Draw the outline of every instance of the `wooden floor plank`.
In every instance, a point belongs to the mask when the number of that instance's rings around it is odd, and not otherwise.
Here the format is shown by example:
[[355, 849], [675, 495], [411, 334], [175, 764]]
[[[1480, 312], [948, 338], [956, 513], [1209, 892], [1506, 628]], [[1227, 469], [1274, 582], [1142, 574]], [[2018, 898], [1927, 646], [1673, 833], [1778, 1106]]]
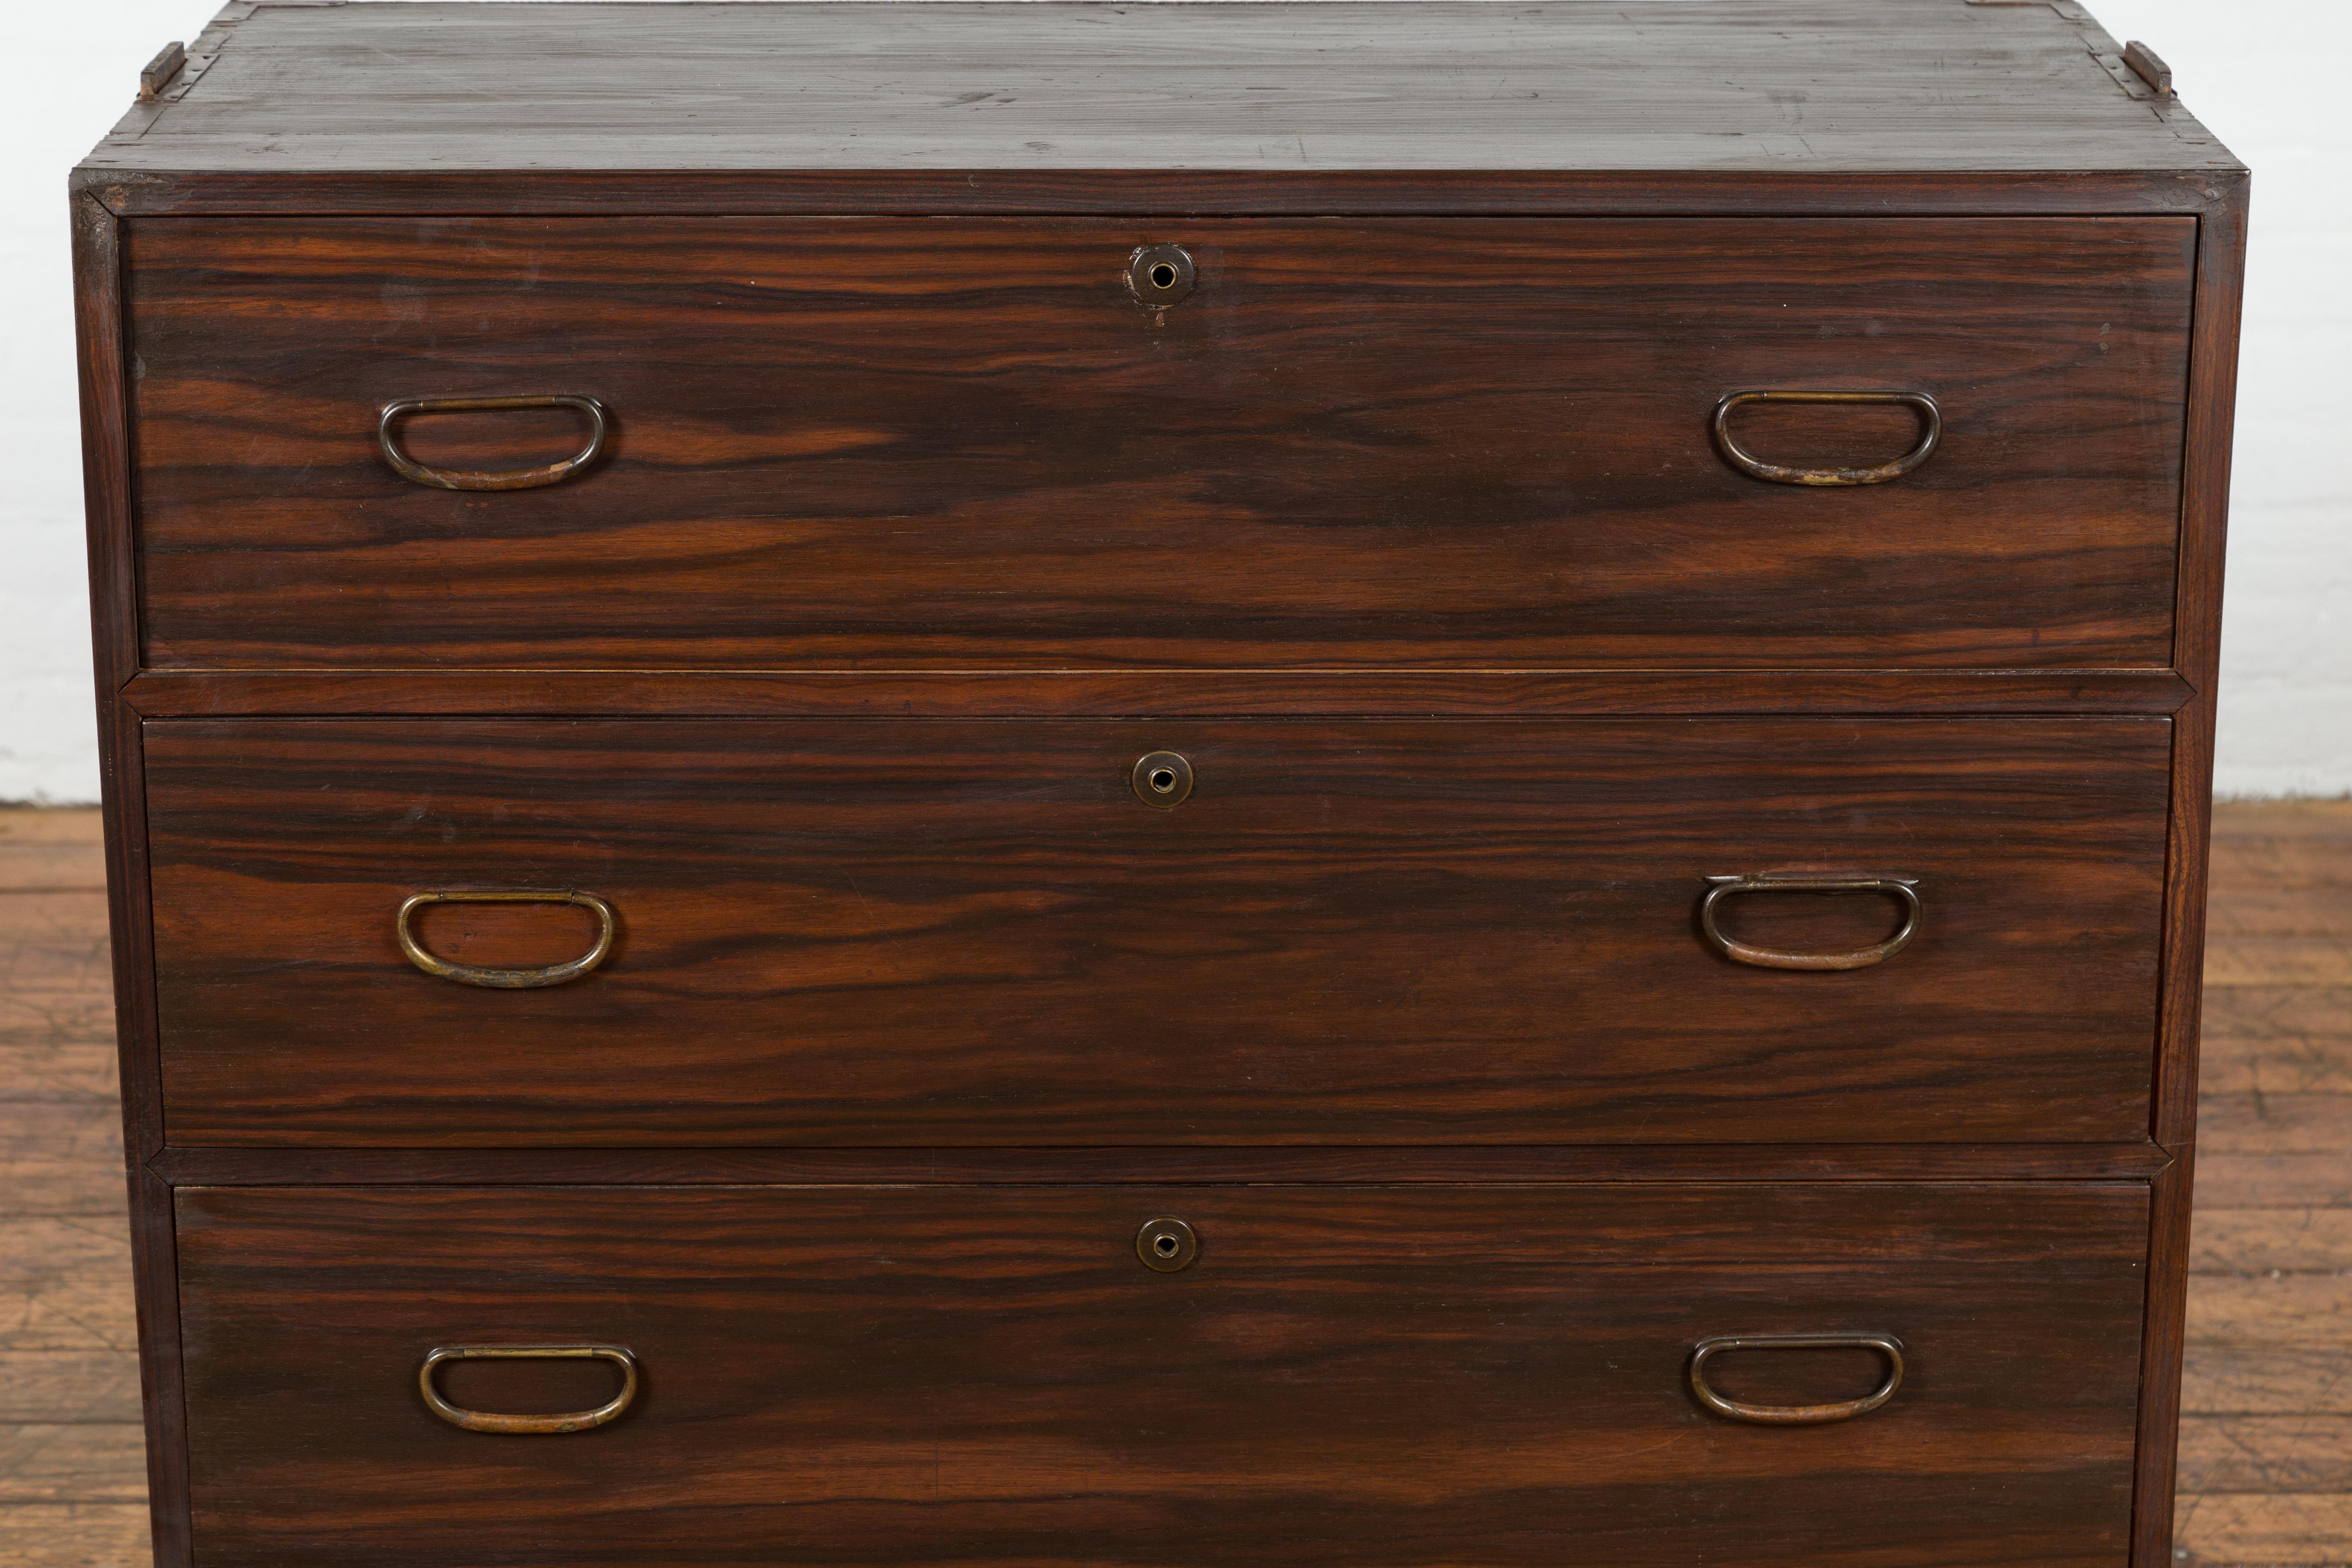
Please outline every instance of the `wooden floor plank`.
[[106, 1216], [121, 1223], [127, 1207], [127, 1185], [122, 1165], [121, 1120], [117, 1108], [107, 1103], [0, 1101], [0, 1219], [79, 1215]]
[[2226, 896], [2212, 902], [2209, 916], [2209, 931], [2221, 936], [2284, 936], [2339, 934], [2347, 928], [2347, 910], [2352, 910], [2352, 883], [2341, 886], [2331, 883], [2292, 886], [2274, 881], [2232, 889]]
[[101, 819], [98, 811], [88, 809], [0, 809], [0, 892], [34, 889], [71, 889], [103, 891], [105, 884]]
[[0, 1424], [124, 1423], [143, 1420], [136, 1358], [110, 1351], [0, 1351]]
[[14, 1218], [0, 1216], [0, 1283], [59, 1277], [77, 1277], [129, 1268], [129, 1241], [110, 1217], [94, 1219], [61, 1217]]
[[2184, 1491], [2232, 1492], [2352, 1493], [2352, 1416], [2296, 1415], [2281, 1416], [2189, 1416], [2182, 1422], [2179, 1453], [2179, 1484]]
[[2284, 1153], [2208, 1153], [2199, 1151], [2195, 1174], [2195, 1203], [2227, 1208], [2277, 1207], [2337, 1207], [2352, 1205], [2352, 1152]]
[[101, 1424], [0, 1424], [0, 1503], [141, 1503], [146, 1499], [144, 1430], [137, 1422]]
[[2207, 994], [2200, 1068], [2200, 1083], [2206, 1093], [2273, 1092], [2352, 1093], [2352, 988], [2252, 986], [2216, 989]]
[[152, 1562], [152, 1537], [148, 1511], [143, 1504], [69, 1503], [66, 1504], [0, 1504], [0, 1540], [10, 1543], [6, 1568], [135, 1568]]
[[2300, 799], [2293, 800], [2227, 802], [2217, 804], [2212, 816], [2211, 836], [2215, 845], [2249, 840], [2286, 838], [2339, 845], [2347, 855], [2352, 855], [2352, 799]]
[[2255, 1494], [2210, 1493], [2184, 1495], [2176, 1512], [2176, 1562], [2197, 1565], [2228, 1565], [2231, 1568], [2286, 1568], [2290, 1565], [2324, 1565], [2332, 1568], [2352, 1562], [2352, 1494]]
[[0, 1283], [0, 1351], [36, 1350], [105, 1351], [128, 1355], [136, 1351], [135, 1316], [125, 1289], [128, 1267], [127, 1259], [120, 1271], [110, 1269], [103, 1276], [41, 1281]]
[[2352, 1415], [2352, 1360], [2336, 1348], [2294, 1349], [2271, 1345], [2190, 1344], [2185, 1355], [2183, 1413], [2203, 1415]]
[[2200, 1098], [2198, 1143], [2200, 1153], [2284, 1153], [2327, 1152], [2352, 1148], [2352, 1094], [2249, 1092], [2208, 1094]]
[[2315, 1272], [2352, 1275], [2352, 1207], [2317, 1208], [2223, 1209], [2199, 1205], [2195, 1210], [2191, 1243], [2191, 1271], [2196, 1274], [2258, 1275], [2290, 1272]]
[[2340, 987], [2352, 984], [2352, 934], [2334, 932], [2294, 936], [2242, 936], [2221, 932], [2209, 938], [2206, 949], [2205, 983], [2208, 987], [2303, 985]]
[[26, 1102], [79, 1102], [111, 1106], [118, 1104], [119, 1075], [116, 1048], [110, 1038], [100, 1042], [11, 1039], [5, 1029], [0, 1029], [0, 1100]]
[[107, 920], [107, 897], [102, 891], [64, 891], [57, 892], [12, 892], [0, 897], [0, 991], [18, 997], [70, 994], [104, 996], [111, 994], [112, 980]]
[[2352, 1357], [2352, 1279], [2335, 1273], [2282, 1273], [2277, 1276], [2199, 1276], [2189, 1294], [2187, 1334], [2189, 1343], [2259, 1344], [2299, 1348], [2340, 1347]]

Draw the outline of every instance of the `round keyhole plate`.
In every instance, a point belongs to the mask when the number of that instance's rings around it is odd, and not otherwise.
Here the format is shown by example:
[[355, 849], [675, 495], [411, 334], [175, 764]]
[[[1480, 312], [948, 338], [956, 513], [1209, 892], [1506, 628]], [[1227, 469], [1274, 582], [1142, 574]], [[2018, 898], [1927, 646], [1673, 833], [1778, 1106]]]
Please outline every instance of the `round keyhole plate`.
[[1130, 289], [1139, 301], [1152, 309], [1164, 309], [1181, 302], [1192, 291], [1196, 276], [1194, 263], [1189, 253], [1178, 245], [1158, 245], [1138, 248], [1131, 256], [1129, 275]]
[[1130, 776], [1135, 795], [1145, 804], [1159, 809], [1171, 809], [1183, 803], [1192, 791], [1194, 777], [1192, 767], [1186, 758], [1173, 752], [1160, 751], [1145, 754], [1135, 764]]
[[1136, 1239], [1137, 1255], [1146, 1267], [1157, 1272], [1171, 1273], [1187, 1268], [1198, 1256], [1199, 1243], [1192, 1227], [1179, 1218], [1155, 1218], [1141, 1226]]

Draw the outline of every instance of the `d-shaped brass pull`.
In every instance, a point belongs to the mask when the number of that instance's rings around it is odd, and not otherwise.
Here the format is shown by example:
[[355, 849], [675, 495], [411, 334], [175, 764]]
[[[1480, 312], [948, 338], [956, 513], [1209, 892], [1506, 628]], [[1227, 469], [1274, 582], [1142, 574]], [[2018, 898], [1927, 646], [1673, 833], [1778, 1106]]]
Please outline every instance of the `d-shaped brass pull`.
[[[573, 890], [514, 890], [507, 891], [433, 891], [412, 895], [400, 906], [394, 924], [400, 950], [416, 968], [429, 974], [467, 984], [500, 989], [525, 989], [556, 985], [575, 979], [597, 966], [609, 952], [615, 932], [615, 914], [609, 903], [593, 895]], [[600, 923], [598, 935], [589, 952], [565, 963], [541, 968], [520, 969], [483, 967], [452, 963], [429, 952], [414, 938], [411, 919], [418, 909], [438, 902], [545, 903], [579, 905], [593, 910]]]
[[[419, 1387], [427, 1405], [439, 1418], [469, 1431], [514, 1435], [556, 1435], [589, 1430], [617, 1419], [635, 1400], [639, 1382], [637, 1364], [633, 1353], [625, 1348], [604, 1345], [560, 1345], [556, 1346], [460, 1346], [431, 1350], [419, 1371]], [[612, 1362], [622, 1368], [624, 1380], [619, 1393], [604, 1405], [587, 1411], [551, 1415], [510, 1415], [468, 1410], [448, 1403], [436, 1385], [436, 1371], [444, 1362], [474, 1359], [530, 1360], [599, 1359]]]
[[[1886, 482], [1916, 469], [1938, 447], [1942, 430], [1940, 412], [1933, 397], [1923, 393], [1781, 390], [1751, 390], [1730, 393], [1721, 398], [1714, 410], [1712, 430], [1716, 445], [1728, 462], [1752, 478], [1771, 482], [1818, 487], [1864, 486]], [[1728, 417], [1738, 407], [1754, 403], [1908, 405], [1919, 419], [1919, 437], [1911, 451], [1892, 462], [1869, 468], [1804, 468], [1767, 463], [1746, 451], [1728, 432]]]
[[[1917, 935], [1924, 910], [1913, 878], [1826, 878], [1798, 875], [1767, 875], [1707, 877], [1711, 886], [1698, 907], [1702, 932], [1720, 951], [1737, 962], [1766, 968], [1816, 971], [1852, 970], [1881, 963], [1904, 949]], [[1902, 928], [1886, 940], [1865, 949], [1822, 953], [1810, 953], [1773, 950], [1730, 939], [1718, 927], [1716, 906], [1727, 897], [1759, 892], [1795, 892], [1816, 893], [1885, 892], [1895, 896], [1906, 908]]]
[[[1728, 1336], [1706, 1339], [1696, 1345], [1687, 1373], [1694, 1394], [1707, 1409], [1734, 1420], [1766, 1425], [1813, 1425], [1848, 1420], [1876, 1409], [1891, 1399], [1902, 1384], [1905, 1371], [1901, 1342], [1891, 1336], [1873, 1333], [1778, 1336]], [[1727, 1398], [1711, 1386], [1705, 1373], [1708, 1361], [1720, 1353], [1743, 1351], [1837, 1349], [1864, 1348], [1880, 1353], [1888, 1370], [1883, 1382], [1874, 1393], [1857, 1400], [1807, 1405], [1768, 1405], [1749, 1404]]]
[[[385, 405], [380, 415], [377, 434], [382, 457], [397, 472], [414, 482], [451, 490], [492, 491], [538, 488], [556, 483], [595, 460], [604, 451], [609, 426], [609, 412], [596, 398], [580, 395], [545, 395], [520, 396], [403, 400]], [[545, 408], [572, 408], [588, 416], [592, 430], [586, 445], [572, 458], [532, 468], [490, 471], [445, 469], [418, 463], [400, 449], [394, 432], [397, 420], [416, 414], [511, 411]]]

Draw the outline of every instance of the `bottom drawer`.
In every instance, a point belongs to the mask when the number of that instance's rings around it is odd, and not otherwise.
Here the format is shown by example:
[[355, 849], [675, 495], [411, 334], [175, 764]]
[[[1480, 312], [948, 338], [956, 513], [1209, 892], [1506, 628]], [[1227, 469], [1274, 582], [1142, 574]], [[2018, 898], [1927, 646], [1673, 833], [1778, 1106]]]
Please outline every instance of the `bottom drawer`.
[[[2126, 1558], [2147, 1201], [2141, 1185], [1814, 1184], [1539, 1187], [183, 1189], [177, 1213], [197, 1563], [470, 1568], [478, 1564], [2119, 1564]], [[635, 1359], [635, 1396], [607, 1426], [538, 1436], [467, 1430], [433, 1413], [419, 1384], [428, 1352], [474, 1346], [619, 1346]], [[1716, 1413], [1693, 1390], [1694, 1348], [1713, 1336], [1884, 1335], [1900, 1342], [1901, 1385], [1868, 1414], [1823, 1425], [1768, 1425]], [[1893, 1356], [1852, 1347], [1727, 1350], [1704, 1369], [1719, 1397], [1772, 1410], [1863, 1400], [1885, 1384]], [[451, 1406], [502, 1414], [555, 1413], [613, 1401], [622, 1371], [608, 1359], [445, 1362], [432, 1385]], [[1145, 1266], [1145, 1221], [1184, 1220], [1174, 1270]]]

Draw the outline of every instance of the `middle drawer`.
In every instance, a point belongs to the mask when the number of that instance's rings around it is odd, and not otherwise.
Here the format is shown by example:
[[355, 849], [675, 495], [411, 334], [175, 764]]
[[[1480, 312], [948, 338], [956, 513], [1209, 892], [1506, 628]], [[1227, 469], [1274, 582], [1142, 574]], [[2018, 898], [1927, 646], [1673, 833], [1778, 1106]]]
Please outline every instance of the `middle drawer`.
[[[156, 966], [168, 1135], [175, 1144], [406, 1146], [733, 1144], [1088, 1146], [1245, 1143], [2132, 1141], [2146, 1137], [2165, 847], [2168, 721], [2107, 718], [1958, 721], [1780, 719], [1517, 721], [158, 721], [146, 727]], [[601, 962], [558, 984], [491, 988], [473, 970], [556, 971], [598, 952], [601, 906], [611, 912]], [[425, 902], [401, 912], [420, 893], [576, 892], [599, 903]], [[1864, 886], [1796, 891], [1771, 877]]]

